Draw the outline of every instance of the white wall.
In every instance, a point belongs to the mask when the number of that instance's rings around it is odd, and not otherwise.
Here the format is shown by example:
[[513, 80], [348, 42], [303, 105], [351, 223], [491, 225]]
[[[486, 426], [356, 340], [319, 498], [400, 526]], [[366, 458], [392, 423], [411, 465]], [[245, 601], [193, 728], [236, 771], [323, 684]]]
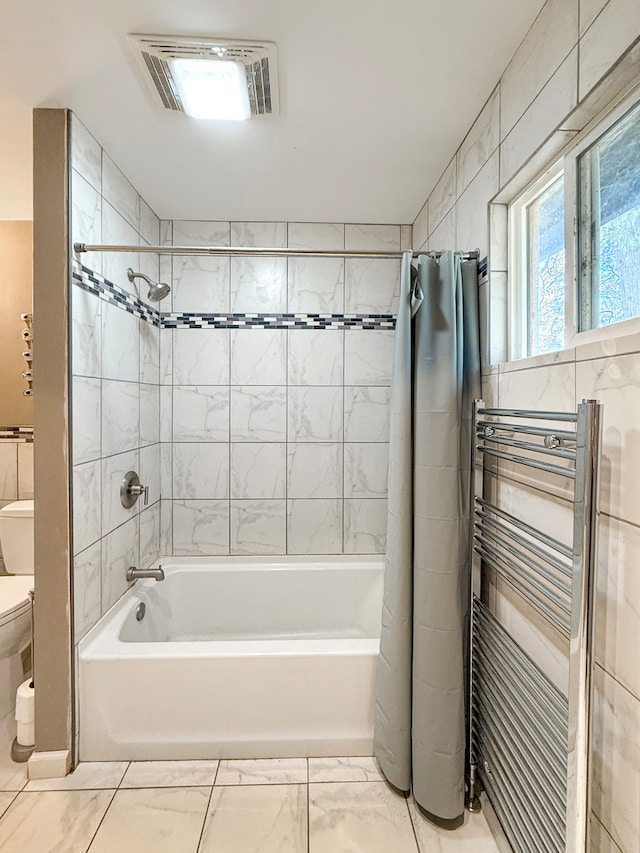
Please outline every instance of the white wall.
[[[74, 616], [76, 644], [127, 588], [125, 573], [129, 565], [148, 567], [159, 554], [160, 493], [159, 392], [160, 339], [159, 329], [113, 303], [81, 288], [75, 278], [72, 284], [72, 417], [74, 568]], [[159, 220], [85, 128], [74, 116], [71, 129], [72, 149], [72, 237], [79, 242], [135, 245], [159, 243]], [[84, 264], [135, 296], [136, 291], [125, 275], [128, 266], [158, 279], [158, 255], [136, 254], [83, 255]], [[119, 487], [125, 473], [131, 469], [138, 472], [142, 483], [150, 485], [148, 507], [139, 500], [132, 509], [124, 509], [119, 502]]]
[[[636, 496], [640, 465], [637, 436], [640, 419], [640, 336], [512, 363], [505, 362], [506, 222], [500, 216], [495, 219], [496, 235], [489, 250], [488, 202], [502, 190], [501, 201], [551, 161], [569, 140], [628, 86], [640, 80], [640, 5], [634, 0], [549, 0], [414, 222], [414, 248], [480, 248], [482, 257], [489, 252], [489, 282], [481, 288], [485, 400], [500, 406], [572, 410], [584, 398], [596, 398], [605, 403], [597, 614], [594, 789], [593, 794], [594, 830], [593, 850], [640, 851], [640, 663], [635, 651], [640, 641], [638, 594], [640, 587], [640, 504]], [[564, 644], [503, 587], [498, 588], [497, 606], [502, 618], [558, 684], [566, 684], [567, 659]], [[535, 486], [504, 481], [503, 498], [518, 503], [519, 511], [553, 526], [558, 536], [565, 532], [571, 516], [561, 493], [550, 504]]]
[[[312, 314], [336, 315], [391, 314], [397, 309], [400, 261], [383, 259], [207, 257], [161, 256], [161, 278], [173, 285], [164, 310], [173, 312], [174, 323], [183, 311], [195, 327], [162, 328], [161, 408], [163, 552], [179, 555], [234, 554], [300, 554], [383, 553], [385, 545], [388, 448], [388, 410], [394, 335], [388, 320], [371, 318], [368, 324], [384, 328], [310, 328]], [[169, 245], [269, 246], [278, 248], [357, 249], [395, 252], [410, 245], [410, 229], [398, 226], [321, 223], [174, 221], [161, 222], [163, 241]], [[281, 317], [280, 328], [214, 328], [198, 314], [296, 315], [296, 319]]]

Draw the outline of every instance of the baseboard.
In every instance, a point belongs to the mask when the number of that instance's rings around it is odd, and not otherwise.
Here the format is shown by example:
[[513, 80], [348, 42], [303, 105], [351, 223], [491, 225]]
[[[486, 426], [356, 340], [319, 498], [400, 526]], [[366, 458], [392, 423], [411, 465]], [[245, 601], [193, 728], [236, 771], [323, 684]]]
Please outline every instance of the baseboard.
[[60, 751], [34, 752], [31, 756], [28, 762], [28, 776], [30, 780], [54, 778], [61, 778], [67, 775], [70, 769], [70, 750], [62, 750]]

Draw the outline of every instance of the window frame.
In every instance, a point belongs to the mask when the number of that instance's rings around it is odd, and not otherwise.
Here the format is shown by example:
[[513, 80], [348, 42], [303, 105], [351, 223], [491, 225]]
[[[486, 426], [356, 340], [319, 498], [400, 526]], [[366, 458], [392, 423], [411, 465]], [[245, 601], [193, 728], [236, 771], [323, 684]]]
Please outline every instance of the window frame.
[[[508, 256], [509, 280], [509, 348], [508, 353], [510, 361], [539, 354], [529, 353], [530, 319], [529, 244], [528, 223], [526, 214], [527, 208], [563, 174], [563, 158], [557, 160], [525, 188], [508, 206], [508, 240], [509, 252]], [[566, 187], [565, 189], [565, 257], [566, 255]], [[565, 289], [566, 287], [566, 259], [565, 261]]]
[[[510, 361], [529, 357], [542, 358], [584, 344], [594, 343], [640, 332], [640, 316], [607, 325], [581, 330], [580, 314], [586, 301], [583, 296], [585, 276], [579, 269], [581, 227], [591, 230], [591, 222], [584, 205], [580, 205], [579, 188], [580, 157], [640, 102], [640, 86], [636, 86], [612, 107], [589, 123], [586, 128], [574, 137], [552, 164], [535, 178], [508, 203], [508, 349], [507, 356]], [[527, 266], [526, 206], [561, 174], [564, 179], [565, 267], [565, 340], [563, 348], [545, 353], [528, 353], [529, 317], [528, 307], [530, 294]], [[590, 252], [588, 281], [591, 282], [590, 269], [594, 255]]]

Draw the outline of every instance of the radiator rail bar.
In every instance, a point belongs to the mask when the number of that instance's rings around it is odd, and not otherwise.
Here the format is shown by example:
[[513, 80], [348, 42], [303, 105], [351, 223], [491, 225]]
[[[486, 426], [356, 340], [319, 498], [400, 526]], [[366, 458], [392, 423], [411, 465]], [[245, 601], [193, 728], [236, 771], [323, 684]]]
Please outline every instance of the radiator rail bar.
[[[473, 404], [472, 491], [470, 510], [470, 592], [468, 738], [469, 808], [478, 809], [477, 784], [483, 785], [515, 853], [589, 853], [591, 725], [594, 607], [602, 406], [595, 400], [583, 400], [574, 412], [488, 407], [480, 399]], [[573, 519], [571, 545], [526, 519], [527, 503], [515, 514], [499, 504], [497, 498], [503, 467], [488, 463], [496, 459], [563, 478], [572, 488]], [[566, 697], [531, 656], [526, 653], [492, 611], [493, 593], [482, 586], [485, 569], [490, 569], [552, 627], [558, 643], [565, 643], [570, 664]], [[551, 484], [540, 476], [538, 490], [549, 491]]]
[[547, 545], [567, 557], [572, 559], [573, 555], [572, 548], [568, 546], [556, 539], [540, 531], [511, 514], [489, 502], [481, 498], [476, 498], [476, 504], [483, 508], [488, 512], [492, 513], [514, 525], [543, 544]]

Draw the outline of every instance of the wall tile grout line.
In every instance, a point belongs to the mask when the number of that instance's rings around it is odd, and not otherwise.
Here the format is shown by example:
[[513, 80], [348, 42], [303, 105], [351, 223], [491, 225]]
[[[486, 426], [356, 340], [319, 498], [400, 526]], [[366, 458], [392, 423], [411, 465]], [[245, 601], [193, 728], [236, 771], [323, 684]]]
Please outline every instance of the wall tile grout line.
[[637, 696], [629, 687], [619, 680], [619, 677], [613, 673], [600, 661], [596, 660], [595, 665], [603, 671], [608, 676], [636, 702], [640, 704], [640, 696]]

